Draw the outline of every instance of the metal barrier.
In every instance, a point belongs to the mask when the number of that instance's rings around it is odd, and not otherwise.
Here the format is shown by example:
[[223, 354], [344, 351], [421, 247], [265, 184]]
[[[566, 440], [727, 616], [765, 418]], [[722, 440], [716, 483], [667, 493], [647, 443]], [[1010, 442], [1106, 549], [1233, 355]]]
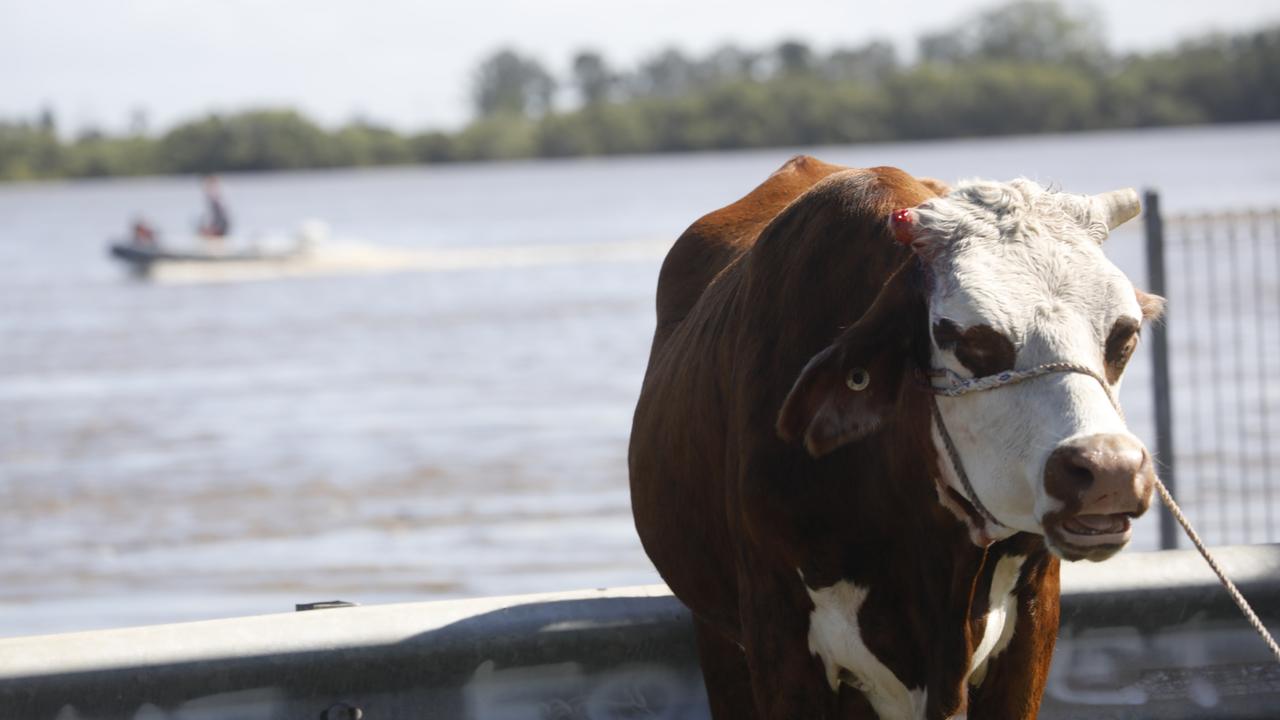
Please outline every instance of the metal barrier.
[[[699, 719], [708, 717], [688, 612], [661, 586], [525, 597], [314, 610], [292, 614], [28, 638], [0, 639], [0, 720], [211, 719], [263, 720], [279, 718], [477, 720], [616, 720], [640, 718]], [[1124, 554], [1103, 564], [1064, 564], [1061, 631], [1040, 717], [1046, 720], [1116, 718], [1274, 718], [1280, 703], [1280, 669], [1194, 551]], [[1220, 548], [1220, 558], [1272, 628], [1280, 622], [1280, 546]]]
[[[1170, 299], [1164, 323], [1151, 328], [1158, 459], [1166, 482], [1196, 522], [1200, 534], [1210, 544], [1280, 542], [1280, 487], [1276, 483], [1280, 436], [1280, 274], [1280, 211], [1161, 216], [1158, 195], [1148, 190], [1145, 200], [1146, 243], [1149, 287]], [[1161, 546], [1177, 547], [1177, 532], [1166, 513], [1162, 516]]]

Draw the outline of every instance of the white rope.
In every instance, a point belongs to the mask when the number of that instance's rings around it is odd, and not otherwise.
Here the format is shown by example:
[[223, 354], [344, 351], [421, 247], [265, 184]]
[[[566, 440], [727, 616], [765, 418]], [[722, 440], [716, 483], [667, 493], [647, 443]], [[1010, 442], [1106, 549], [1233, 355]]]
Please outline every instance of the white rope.
[[1234, 583], [1229, 579], [1208, 550], [1163, 483], [1156, 477], [1155, 486], [1167, 508], [1179, 523], [1207, 563], [1214, 572], [1235, 603], [1266, 644], [1275, 658], [1280, 662], [1280, 647]]
[[[1119, 405], [1108, 382], [1087, 366], [1066, 362], [1055, 362], [1043, 364], [1026, 370], [1010, 370], [991, 375], [975, 378], [964, 378], [952, 370], [945, 368], [934, 369], [928, 373], [931, 389], [935, 394], [951, 397], [956, 397], [973, 392], [989, 390], [1008, 385], [1015, 384], [1049, 374], [1058, 373], [1077, 373], [1089, 376], [1097, 380], [1112, 403], [1120, 411]], [[945, 381], [946, 385], [940, 386], [932, 381], [939, 378]]]

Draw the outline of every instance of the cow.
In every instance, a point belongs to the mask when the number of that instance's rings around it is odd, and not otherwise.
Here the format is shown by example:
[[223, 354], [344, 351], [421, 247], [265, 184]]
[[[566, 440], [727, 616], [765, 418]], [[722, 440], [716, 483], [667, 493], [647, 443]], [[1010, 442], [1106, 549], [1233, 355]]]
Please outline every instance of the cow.
[[1033, 718], [1037, 714], [1059, 623], [1059, 560], [1104, 560], [1129, 541], [1132, 520], [1148, 509], [1155, 480], [1151, 455], [1125, 424], [1114, 394], [1143, 322], [1159, 315], [1164, 299], [1141, 292], [1104, 256], [1101, 245], [1111, 229], [1139, 213], [1132, 189], [1086, 197], [1048, 190], [1029, 180], [961, 182], [954, 188], [889, 167], [851, 170], [802, 156], [792, 159], [741, 199], [694, 222], [672, 246], [659, 273], [652, 352], [634, 416], [628, 459], [634, 519], [643, 546], [672, 592], [691, 610], [711, 713], [719, 720], [799, 718]]

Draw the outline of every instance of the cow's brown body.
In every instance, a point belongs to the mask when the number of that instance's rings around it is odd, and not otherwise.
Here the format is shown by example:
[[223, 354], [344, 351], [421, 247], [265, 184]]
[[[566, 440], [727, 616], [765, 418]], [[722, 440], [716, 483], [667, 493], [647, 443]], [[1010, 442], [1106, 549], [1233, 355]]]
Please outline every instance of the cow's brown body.
[[[969, 718], [1030, 718], [1036, 715], [1058, 624], [1058, 564], [1037, 536], [1022, 533], [983, 550], [972, 543], [964, 525], [938, 501], [936, 455], [929, 433], [928, 396], [915, 385], [908, 342], [889, 333], [884, 342], [904, 349], [868, 369], [900, 390], [885, 428], [818, 459], [778, 436], [778, 412], [805, 363], [866, 312], [884, 286], [883, 311], [901, 315], [899, 335], [924, 329], [923, 306], [885, 284], [911, 254], [893, 242], [884, 221], [894, 208], [914, 206], [935, 194], [932, 187], [896, 169], [848, 170], [803, 157], [794, 159], [744, 198], [699, 220], [677, 241], [662, 267], [657, 296], [657, 329], [633, 428], [630, 457], [633, 510], [643, 544], [672, 591], [694, 612], [704, 673], [715, 718], [871, 718], [877, 715], [861, 692], [845, 683], [833, 690], [807, 639], [813, 603], [806, 591], [847, 580], [872, 589], [857, 619], [867, 646], [907, 687], [927, 689], [926, 718], [943, 718], [966, 711]], [[992, 572], [1004, 554], [1027, 555], [1018, 584], [1016, 630], [1008, 647], [992, 661], [980, 686], [966, 684], [971, 655], [984, 629]]]

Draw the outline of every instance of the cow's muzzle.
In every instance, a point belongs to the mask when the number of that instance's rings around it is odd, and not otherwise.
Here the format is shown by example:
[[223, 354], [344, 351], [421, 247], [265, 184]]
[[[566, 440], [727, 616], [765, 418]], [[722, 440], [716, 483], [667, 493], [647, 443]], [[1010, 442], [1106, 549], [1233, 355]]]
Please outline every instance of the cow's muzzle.
[[1050, 546], [1066, 560], [1104, 560], [1119, 551], [1131, 538], [1131, 520], [1143, 514], [1150, 506], [1155, 479], [1151, 458], [1143, 444], [1130, 434], [1111, 433], [1093, 435], [1075, 439], [1061, 445], [1052, 452], [1045, 465], [1044, 474], [1045, 491], [1064, 505], [1061, 509], [1046, 514], [1041, 522]]

